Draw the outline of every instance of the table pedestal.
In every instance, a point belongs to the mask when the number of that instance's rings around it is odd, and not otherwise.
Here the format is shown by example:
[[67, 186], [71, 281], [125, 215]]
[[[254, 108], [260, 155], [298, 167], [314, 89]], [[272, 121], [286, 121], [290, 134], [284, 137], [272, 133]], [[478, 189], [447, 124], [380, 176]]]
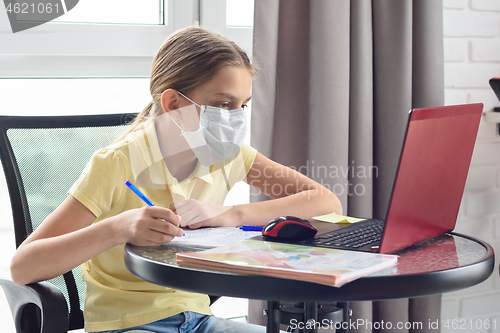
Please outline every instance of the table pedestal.
[[[306, 302], [302, 303], [284, 302], [268, 301], [266, 312], [267, 316], [267, 333], [280, 333], [280, 324], [291, 325], [296, 324], [300, 331], [307, 333], [317, 332], [317, 328], [321, 327], [324, 320], [331, 328], [336, 327], [335, 325], [343, 322], [349, 318], [349, 303], [345, 302], [320, 304], [317, 302]], [[335, 332], [342, 333], [347, 333], [349, 329], [341, 328]]]

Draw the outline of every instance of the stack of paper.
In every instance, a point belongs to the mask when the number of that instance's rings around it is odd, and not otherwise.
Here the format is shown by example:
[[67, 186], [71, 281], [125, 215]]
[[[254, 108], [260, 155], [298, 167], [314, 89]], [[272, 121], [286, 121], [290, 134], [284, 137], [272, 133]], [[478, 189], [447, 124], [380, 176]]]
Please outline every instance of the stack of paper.
[[244, 231], [238, 228], [222, 227], [217, 227], [213, 228], [202, 228], [190, 230], [185, 228], [183, 237], [176, 237], [171, 241], [162, 245], [172, 247], [176, 247], [180, 248], [197, 250], [204, 249], [208, 249], [244, 240], [261, 235], [261, 231]]

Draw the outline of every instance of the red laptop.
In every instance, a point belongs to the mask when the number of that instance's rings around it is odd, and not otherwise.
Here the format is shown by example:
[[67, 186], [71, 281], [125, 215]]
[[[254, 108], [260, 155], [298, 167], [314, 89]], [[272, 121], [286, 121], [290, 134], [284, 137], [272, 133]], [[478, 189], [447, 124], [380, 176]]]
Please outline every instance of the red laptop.
[[472, 156], [483, 108], [483, 103], [418, 109], [410, 111], [409, 118], [386, 220], [369, 220], [352, 224], [348, 227], [314, 237], [299, 244], [384, 253], [393, 253], [422, 241], [447, 233], [454, 229]]

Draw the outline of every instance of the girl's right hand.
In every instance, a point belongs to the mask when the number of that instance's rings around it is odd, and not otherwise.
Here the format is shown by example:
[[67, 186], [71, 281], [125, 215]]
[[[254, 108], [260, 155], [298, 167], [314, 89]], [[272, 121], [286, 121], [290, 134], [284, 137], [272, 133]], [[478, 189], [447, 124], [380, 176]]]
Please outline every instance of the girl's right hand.
[[182, 237], [183, 231], [179, 226], [179, 217], [169, 209], [156, 206], [128, 210], [114, 217], [114, 224], [116, 228], [119, 244], [128, 243], [138, 246], [156, 246], [170, 241], [175, 237]]

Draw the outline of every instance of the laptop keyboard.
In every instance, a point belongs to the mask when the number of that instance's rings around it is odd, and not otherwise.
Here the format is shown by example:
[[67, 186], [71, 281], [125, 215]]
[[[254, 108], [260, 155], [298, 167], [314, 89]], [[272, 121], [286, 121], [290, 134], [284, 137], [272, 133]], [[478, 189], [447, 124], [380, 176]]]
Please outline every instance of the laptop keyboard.
[[378, 245], [381, 241], [384, 228], [384, 220], [368, 219], [370, 220], [355, 223], [350, 225], [347, 227], [319, 235], [313, 238], [302, 242], [304, 245], [326, 247], [350, 249], [357, 249], [370, 244]]

